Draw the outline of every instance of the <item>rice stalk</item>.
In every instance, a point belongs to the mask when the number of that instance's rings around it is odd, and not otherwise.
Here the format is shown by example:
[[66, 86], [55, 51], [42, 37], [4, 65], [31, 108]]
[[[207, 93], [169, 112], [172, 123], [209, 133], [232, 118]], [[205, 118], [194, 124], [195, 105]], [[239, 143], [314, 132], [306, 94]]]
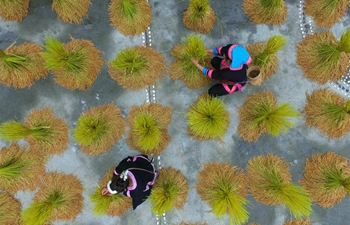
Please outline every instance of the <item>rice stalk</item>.
[[74, 90], [77, 89], [85, 91], [92, 86], [93, 82], [97, 79], [97, 75], [100, 71], [103, 64], [103, 60], [100, 56], [100, 51], [94, 47], [93, 43], [87, 40], [71, 38], [73, 39], [65, 44], [62, 43], [54, 37], [46, 37], [44, 48], [47, 50], [43, 54], [46, 62], [46, 66], [54, 73], [56, 83], [65, 87], [70, 90]]
[[274, 136], [277, 136], [288, 131], [294, 124], [285, 118], [288, 117], [298, 117], [298, 112], [291, 107], [290, 104], [286, 103], [279, 106], [278, 105], [272, 92], [270, 91], [264, 91], [257, 93], [253, 94], [250, 96], [246, 97], [244, 104], [238, 109], [239, 117], [238, 133], [244, 140], [249, 141], [257, 141], [260, 136], [264, 134], [269, 133]]
[[166, 212], [168, 212], [173, 208], [179, 209], [183, 207], [186, 201], [188, 194], [188, 183], [186, 179], [180, 171], [170, 167], [168, 168], [163, 168], [159, 170], [159, 175], [156, 182], [153, 186], [151, 194], [149, 198], [152, 205], [152, 211], [157, 215], [161, 215]]
[[258, 66], [260, 69], [260, 76], [262, 76], [262, 80], [265, 81], [275, 73], [278, 67], [278, 61], [277, 52], [281, 50], [285, 46], [287, 39], [282, 36], [277, 35], [272, 37], [266, 42], [259, 42], [251, 44], [247, 46], [247, 50], [251, 56], [253, 60], [251, 64], [251, 66]]
[[32, 151], [40, 154], [44, 153], [46, 155], [59, 154], [66, 150], [69, 143], [68, 132], [69, 127], [66, 123], [64, 119], [58, 118], [54, 113], [51, 108], [46, 107], [39, 110], [35, 110], [31, 111], [27, 118], [26, 118], [24, 122], [24, 126], [32, 130], [36, 131], [36, 133], [24, 137], [30, 146]]
[[79, 24], [83, 22], [83, 17], [87, 15], [88, 13], [88, 9], [91, 4], [91, 0], [53, 0], [52, 7], [53, 10], [56, 11], [58, 19], [62, 19], [64, 22], [71, 23]]
[[204, 76], [200, 70], [191, 62], [191, 58], [198, 60], [199, 64], [205, 66], [210, 64], [210, 57], [206, 51], [203, 40], [199, 37], [194, 35], [190, 35], [182, 40], [182, 44], [174, 46], [171, 52], [171, 56], [175, 57], [175, 61], [170, 64], [170, 78], [174, 80], [180, 79], [186, 84], [188, 88], [193, 89], [197, 89], [202, 88], [210, 84], [210, 78]]
[[311, 199], [306, 191], [301, 187], [291, 183], [291, 176], [288, 170], [287, 164], [278, 156], [270, 154], [263, 156], [258, 156], [254, 157], [248, 161], [247, 169], [248, 185], [251, 193], [256, 200], [260, 203], [268, 205], [281, 204], [281, 203], [287, 206], [293, 215], [298, 218], [305, 216], [309, 216], [312, 211], [311, 204]]
[[136, 46], [132, 48], [127, 48], [121, 51], [117, 54], [115, 59], [109, 63], [109, 73], [112, 79], [114, 80], [123, 87], [127, 89], [134, 90], [139, 90], [148, 86], [156, 83], [158, 79], [160, 79], [165, 72], [165, 59], [162, 54], [156, 51], [149, 47]]
[[93, 107], [81, 115], [77, 122], [76, 128], [73, 131], [73, 136], [78, 143], [84, 153], [91, 155], [95, 155], [100, 154], [109, 150], [117, 141], [121, 139], [122, 135], [125, 133], [126, 121], [122, 116], [121, 111], [116, 105], [112, 104], [108, 104], [106, 105]]
[[125, 35], [139, 35], [143, 32], [147, 30], [150, 25], [152, 16], [151, 13], [151, 8], [150, 4], [146, 1], [132, 0], [112, 0], [109, 5], [108, 9], [109, 13], [109, 18], [112, 26]]
[[0, 218], [1, 224], [18, 224], [19, 220], [21, 207], [21, 203], [10, 194], [7, 192], [0, 192]]
[[328, 152], [324, 154], [318, 153], [310, 156], [306, 161], [306, 164], [304, 170], [304, 178], [298, 182], [310, 193], [310, 194], [314, 202], [324, 208], [329, 208], [333, 207], [335, 203], [340, 203], [341, 201], [349, 191], [349, 185], [350, 169], [347, 158], [339, 155], [332, 152]]
[[254, 23], [261, 24], [267, 24], [280, 25], [285, 22], [286, 18], [288, 14], [287, 6], [283, 0], [244, 0], [243, 3], [243, 11], [252, 19]]
[[30, 0], [6, 0], [4, 1], [0, 1], [0, 15], [4, 21], [9, 21], [7, 20], [21, 22], [26, 15], [27, 15], [29, 10], [29, 6]]
[[344, 17], [346, 14], [346, 10], [348, 9], [349, 3], [347, 0], [305, 0], [305, 6], [304, 10], [307, 15], [312, 16], [314, 21], [315, 21], [316, 26], [321, 27], [331, 28], [336, 22], [340, 21], [340, 18]]
[[80, 181], [73, 175], [64, 174], [53, 172], [46, 174], [41, 184], [40, 184], [38, 192], [35, 194], [33, 203], [21, 213], [21, 219], [25, 224], [32, 225], [38, 225], [48, 221], [53, 221], [60, 220], [67, 221], [76, 217], [81, 212], [83, 205], [83, 199], [82, 195], [83, 187]]
[[0, 49], [0, 83], [1, 83], [7, 86], [12, 86], [15, 88], [22, 88], [29, 87], [37, 80], [46, 76], [48, 72], [44, 65], [44, 60], [41, 55], [42, 49], [38, 44], [26, 42], [14, 47], [14, 43], [4, 50], [4, 51]]
[[132, 199], [125, 196], [121, 194], [117, 194], [110, 197], [108, 196], [104, 196], [101, 194], [101, 190], [108, 182], [111, 178], [114, 170], [114, 167], [108, 170], [108, 171], [99, 183], [98, 187], [95, 189], [94, 193], [89, 195], [90, 201], [95, 205], [94, 208], [93, 213], [98, 216], [106, 215], [111, 216], [122, 216], [132, 205]]
[[338, 51], [343, 52], [350, 53], [350, 29], [346, 29], [348, 30], [344, 31], [342, 35], [338, 44], [337, 49]]
[[227, 163], [210, 163], [204, 164], [204, 168], [198, 175], [198, 181], [195, 187], [200, 197], [208, 203], [211, 207], [213, 212], [218, 218], [228, 214], [230, 219], [230, 224], [243, 224], [249, 219], [249, 213], [246, 208], [249, 204], [248, 200], [244, 198], [247, 194], [246, 189], [246, 181], [244, 173], [236, 167], [232, 167]]
[[214, 10], [210, 7], [209, 2], [211, 0], [190, 0], [190, 2], [183, 14], [183, 22], [186, 28], [193, 30], [198, 33], [205, 34], [210, 32], [213, 28], [216, 20], [216, 16]]
[[328, 89], [318, 89], [313, 91], [311, 95], [306, 92], [307, 103], [304, 107], [303, 112], [305, 116], [306, 121], [306, 125], [310, 127], [315, 127], [330, 138], [339, 138], [343, 136], [349, 132], [350, 128], [350, 113], [347, 109], [347, 103], [341, 96], [334, 92]]
[[225, 135], [229, 125], [230, 117], [229, 113], [227, 110], [223, 101], [217, 98], [213, 98], [206, 94], [201, 95], [195, 103], [191, 105], [186, 115], [187, 118], [189, 131], [192, 136], [199, 140], [220, 139]]
[[330, 31], [326, 31], [322, 33], [316, 33], [312, 35], [307, 36], [304, 40], [297, 44], [297, 62], [300, 67], [304, 70], [304, 76], [309, 79], [321, 85], [333, 81], [338, 81], [346, 73], [348, 61], [349, 53], [339, 50], [342, 48], [346, 49], [347, 43], [343, 39], [347, 36], [347, 32], [343, 37], [342, 44], [339, 44], [334, 35]]
[[157, 155], [161, 153], [166, 147], [170, 141], [170, 137], [168, 133], [167, 127], [171, 120], [172, 111], [171, 107], [164, 107], [160, 105], [155, 103], [146, 104], [139, 106], [133, 106], [129, 114], [128, 121], [129, 127], [131, 128], [129, 131], [129, 136], [127, 140], [128, 145], [132, 148], [134, 148], [141, 152], [141, 153], [151, 155], [149, 154]]
[[26, 190], [33, 191], [36, 187], [41, 178], [45, 172], [45, 159], [42, 155], [32, 154], [32, 152], [18, 146], [18, 144], [12, 144], [8, 147], [1, 148], [0, 155], [0, 189], [9, 191], [14, 193], [20, 190]]

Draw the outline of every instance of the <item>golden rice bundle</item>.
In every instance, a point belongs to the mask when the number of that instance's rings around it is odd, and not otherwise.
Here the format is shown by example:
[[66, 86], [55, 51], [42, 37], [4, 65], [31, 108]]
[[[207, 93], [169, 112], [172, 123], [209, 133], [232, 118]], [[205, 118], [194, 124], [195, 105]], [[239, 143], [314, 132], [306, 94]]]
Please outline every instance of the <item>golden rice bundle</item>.
[[147, 30], [150, 25], [152, 16], [151, 13], [151, 8], [150, 4], [146, 1], [134, 0], [111, 0], [108, 10], [109, 10], [109, 18], [111, 22], [111, 26], [119, 30], [122, 34], [127, 35], [139, 35], [143, 32]]
[[76, 176], [54, 172], [51, 172], [46, 174], [41, 183], [38, 191], [35, 195], [32, 204], [22, 212], [21, 220], [26, 224], [30, 225], [33, 224], [42, 224], [46, 222], [60, 220], [67, 221], [74, 218], [81, 213], [83, 206], [83, 201], [84, 199], [82, 195], [83, 187], [80, 180]]
[[230, 119], [230, 115], [224, 103], [221, 99], [216, 98], [209, 96], [206, 92], [205, 94], [200, 95], [195, 103], [191, 105], [186, 115], [188, 126], [188, 131], [191, 136], [198, 140], [205, 140], [218, 139], [221, 141], [223, 137], [226, 133], [229, 125]]
[[0, 223], [4, 225], [9, 224], [18, 224], [20, 216], [21, 207], [21, 203], [10, 194], [7, 192], [0, 192]]
[[227, 163], [210, 163], [204, 164], [204, 168], [198, 175], [198, 181], [195, 187], [200, 197], [210, 205], [214, 214], [218, 217], [221, 217], [228, 214], [230, 219], [230, 224], [243, 224], [248, 220], [249, 214], [246, 208], [249, 203], [245, 197], [247, 194], [246, 187], [247, 181], [244, 172], [238, 168]]
[[348, 164], [348, 159], [332, 152], [328, 152], [324, 154], [317, 153], [311, 156], [306, 160], [306, 164], [304, 170], [304, 178], [298, 182], [310, 193], [310, 194], [314, 202], [325, 208], [329, 208], [333, 207], [335, 203], [340, 203], [346, 194], [350, 194], [350, 167]]
[[199, 64], [206, 66], [206, 65], [210, 65], [210, 61], [211, 59], [209, 55], [206, 51], [203, 40], [199, 36], [190, 35], [182, 40], [182, 43], [178, 45], [175, 45], [171, 51], [171, 56], [175, 57], [175, 61], [170, 64], [170, 78], [174, 80], [181, 79], [185, 83], [188, 88], [193, 89], [199, 89], [209, 85], [212, 80], [206, 76], [192, 63], [191, 58], [198, 60]]
[[12, 86], [15, 88], [22, 88], [29, 87], [37, 80], [46, 76], [48, 72], [45, 66], [45, 61], [41, 55], [42, 49], [38, 44], [26, 42], [17, 46], [12, 45], [7, 48], [4, 51], [0, 50], [0, 82], [4, 85], [8, 86]]
[[183, 22], [186, 28], [193, 30], [198, 33], [205, 34], [209, 33], [213, 28], [216, 20], [216, 16], [214, 10], [210, 7], [209, 2], [211, 0], [190, 0], [189, 6], [188, 6], [183, 14]]
[[58, 19], [62, 19], [64, 22], [71, 23], [80, 24], [83, 20], [83, 16], [84, 16], [88, 14], [88, 9], [91, 4], [91, 0], [53, 0], [52, 9], [56, 11]]
[[343, 17], [346, 15], [346, 11], [350, 5], [349, 1], [345, 0], [305, 0], [304, 6], [305, 4], [305, 6], [304, 10], [307, 15], [312, 16], [314, 21], [317, 26], [330, 28]]
[[100, 216], [105, 214], [109, 216], [123, 216], [126, 211], [131, 208], [132, 204], [132, 198], [127, 197], [122, 194], [116, 194], [112, 196], [103, 196], [101, 193], [102, 188], [106, 186], [106, 185], [112, 177], [114, 169], [116, 168], [112, 167], [108, 171], [104, 176], [99, 183], [99, 185], [95, 190], [93, 194], [89, 196], [92, 203], [95, 204], [94, 213], [95, 214]]
[[339, 43], [333, 34], [328, 30], [322, 33], [317, 33], [307, 36], [304, 40], [297, 44], [297, 63], [304, 71], [304, 76], [312, 81], [316, 82], [321, 85], [322, 85], [328, 82], [340, 80], [343, 75], [345, 75], [347, 69], [349, 58], [350, 50], [346, 51], [340, 47], [339, 48]]
[[272, 154], [268, 154], [265, 156], [258, 156], [254, 157], [248, 161], [247, 170], [248, 187], [253, 197], [260, 203], [268, 205], [283, 204], [287, 206], [293, 216], [297, 218], [306, 217], [310, 215], [312, 211], [311, 204], [311, 199], [308, 193], [301, 187], [291, 183], [291, 176], [288, 169], [287, 163], [278, 156]]
[[286, 221], [283, 225], [312, 225], [312, 224], [310, 220], [311, 219], [293, 219], [295, 220], [290, 220]]
[[243, 3], [243, 11], [252, 19], [254, 23], [261, 24], [265, 23], [266, 24], [280, 25], [285, 22], [286, 19], [288, 14], [288, 10], [284, 0], [244, 0]]
[[170, 167], [168, 168], [163, 168], [159, 170], [159, 175], [152, 189], [151, 195], [150, 195], [149, 199], [152, 204], [152, 211], [157, 215], [161, 215], [166, 212], [169, 212], [172, 208], [181, 209], [184, 205], [186, 201], [188, 194], [189, 186], [188, 188], [188, 183], [186, 179], [180, 171]]
[[69, 143], [68, 133], [69, 127], [64, 120], [57, 117], [52, 110], [52, 109], [47, 107], [40, 110], [33, 110], [30, 114], [25, 120], [25, 125], [29, 128], [33, 130], [38, 130], [42, 131], [42, 135], [37, 136], [31, 135], [24, 137], [29, 144], [32, 152], [42, 152], [50, 155], [55, 154], [59, 154], [66, 150]]
[[330, 138], [339, 138], [343, 136], [349, 132], [350, 128], [350, 100], [346, 100], [336, 93], [331, 91], [328, 89], [318, 89], [313, 91], [311, 95], [306, 92], [307, 103], [304, 107], [303, 112], [305, 116], [306, 120], [306, 125], [310, 127], [315, 127]]
[[154, 50], [150, 47], [136, 46], [132, 48], [127, 48], [119, 52], [116, 57], [113, 61], [109, 62], [109, 73], [112, 79], [114, 80], [123, 87], [127, 89], [134, 90], [139, 90], [145, 88], [149, 85], [155, 84], [161, 77], [165, 72], [165, 59], [161, 53]]
[[133, 106], [129, 114], [128, 118], [128, 122], [130, 129], [128, 135], [127, 143], [131, 148], [135, 148], [143, 154], [152, 155], [159, 155], [167, 146], [171, 138], [166, 127], [170, 124], [172, 113], [171, 107], [164, 107], [158, 104], [154, 103], [144, 104], [140, 106]]
[[122, 117], [120, 109], [116, 105], [112, 104], [106, 104], [108, 105], [93, 107], [82, 114], [80, 118], [78, 119], [76, 127], [73, 132], [73, 136], [78, 143], [84, 153], [91, 155], [95, 155], [100, 154], [107, 151], [119, 140], [120, 140], [125, 131], [126, 124], [126, 120]]
[[0, 189], [15, 193], [19, 190], [27, 190], [31, 191], [35, 190], [40, 179], [44, 176], [45, 170], [45, 162], [44, 157], [22, 148], [17, 144], [12, 144], [8, 147], [1, 148], [0, 155]]
[[46, 45], [44, 46], [48, 52], [43, 53], [48, 68], [53, 72], [55, 78], [54, 79], [56, 83], [65, 87], [70, 90], [82, 90], [86, 91], [90, 88], [97, 78], [97, 76], [100, 71], [103, 64], [103, 60], [100, 56], [101, 51], [97, 49], [91, 41], [71, 38], [70, 42], [63, 44], [56, 39], [50, 37], [46, 39]]
[[29, 8], [30, 0], [6, 0], [4, 1], [0, 1], [0, 15], [4, 21], [9, 20], [14, 21], [21, 22], [23, 19], [28, 13]]

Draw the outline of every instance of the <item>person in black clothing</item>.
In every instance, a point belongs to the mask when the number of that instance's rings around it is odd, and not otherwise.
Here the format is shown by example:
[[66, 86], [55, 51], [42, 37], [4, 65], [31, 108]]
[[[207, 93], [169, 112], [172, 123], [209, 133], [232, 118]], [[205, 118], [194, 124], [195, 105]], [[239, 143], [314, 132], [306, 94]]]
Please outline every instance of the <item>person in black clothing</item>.
[[218, 47], [211, 50], [206, 50], [216, 56], [210, 61], [214, 69], [210, 69], [200, 65], [197, 60], [192, 58], [191, 60], [202, 73], [210, 78], [218, 81], [219, 83], [211, 87], [208, 91], [209, 95], [214, 97], [219, 96], [230, 94], [234, 92], [240, 91], [240, 92], [244, 90], [248, 83], [247, 70], [248, 66], [252, 60], [247, 50], [243, 47], [239, 45], [229, 44], [229, 45]]
[[136, 207], [145, 201], [151, 193], [151, 189], [156, 179], [158, 174], [154, 166], [151, 162], [146, 155], [139, 155], [135, 156], [129, 156], [121, 161], [115, 169], [112, 178], [108, 183], [102, 190], [102, 195], [109, 196], [119, 193], [132, 198], [133, 209], [136, 209]]

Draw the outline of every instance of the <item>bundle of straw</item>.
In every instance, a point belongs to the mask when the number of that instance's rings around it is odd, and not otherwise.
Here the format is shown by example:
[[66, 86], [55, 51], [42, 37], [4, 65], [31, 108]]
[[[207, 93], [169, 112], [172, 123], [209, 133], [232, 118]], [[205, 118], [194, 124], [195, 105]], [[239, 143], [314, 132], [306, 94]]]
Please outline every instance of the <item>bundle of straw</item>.
[[45, 159], [41, 155], [35, 154], [29, 151], [24, 148], [19, 147], [19, 145], [14, 143], [7, 147], [1, 149], [0, 154], [0, 189], [6, 190], [14, 193], [20, 190], [27, 190], [31, 191], [35, 190], [40, 179], [44, 176], [45, 170]]
[[205, 93], [200, 96], [195, 103], [191, 105], [186, 115], [188, 122], [188, 130], [190, 135], [199, 140], [206, 140], [217, 139], [222, 140], [222, 137], [225, 135], [229, 125], [230, 119], [230, 115], [223, 101], [217, 98], [211, 97]]
[[12, 45], [7, 48], [3, 52], [0, 48], [0, 82], [4, 85], [8, 86], [12, 86], [15, 88], [22, 88], [29, 87], [37, 80], [46, 76], [48, 71], [45, 67], [45, 63], [41, 53], [43, 49], [37, 44], [28, 42], [26, 42], [17, 46]]
[[297, 62], [300, 67], [304, 70], [304, 76], [313, 81], [321, 85], [331, 81], [338, 81], [345, 74], [347, 69], [350, 52], [350, 28], [342, 34], [340, 41], [338, 41], [332, 33], [328, 30], [322, 33], [317, 33], [307, 36], [304, 40], [297, 44]]
[[306, 93], [307, 103], [303, 110], [306, 120], [306, 125], [310, 127], [316, 126], [315, 127], [330, 138], [339, 138], [343, 136], [349, 132], [350, 128], [350, 100], [346, 100], [336, 93], [331, 91], [328, 89], [318, 89], [313, 91], [311, 95]]
[[18, 224], [20, 216], [21, 204], [20, 202], [7, 192], [0, 192], [0, 223], [5, 225], [8, 224]]
[[101, 194], [101, 189], [106, 186], [106, 185], [113, 175], [114, 167], [113, 167], [108, 170], [108, 171], [104, 176], [99, 183], [98, 187], [95, 189], [94, 193], [89, 196], [89, 197], [91, 201], [95, 206], [93, 213], [99, 216], [105, 215], [105, 214], [109, 216], [122, 216], [127, 210], [131, 208], [132, 204], [132, 199], [121, 194], [117, 194], [109, 197], [110, 196], [105, 196]]
[[254, 23], [261, 24], [263, 23], [276, 25], [280, 25], [285, 22], [286, 19], [288, 14], [288, 10], [284, 0], [244, 0], [243, 3], [243, 9], [246, 14], [252, 19]]
[[83, 15], [84, 16], [88, 14], [88, 9], [91, 4], [91, 0], [53, 0], [52, 9], [56, 11], [57, 15], [58, 18], [63, 20], [65, 22], [70, 23], [74, 23], [78, 24], [82, 23], [83, 19]]
[[165, 60], [161, 53], [158, 52], [149, 47], [136, 46], [134, 47], [125, 49], [119, 52], [116, 57], [113, 61], [109, 62], [109, 73], [112, 79], [114, 80], [123, 87], [127, 89], [135, 90], [139, 90], [148, 86], [148, 85], [155, 84], [158, 79], [165, 73]]
[[190, 0], [189, 6], [188, 6], [183, 14], [183, 22], [186, 28], [193, 30], [198, 33], [205, 34], [209, 33], [213, 28], [216, 20], [216, 16], [214, 10], [210, 7], [209, 2], [211, 0]]
[[170, 211], [173, 208], [179, 209], [183, 207], [186, 201], [188, 194], [188, 183], [186, 179], [180, 171], [170, 167], [168, 168], [163, 168], [159, 170], [159, 175], [152, 189], [151, 195], [150, 195], [149, 199], [152, 204], [152, 211], [157, 215], [161, 215], [166, 212]]
[[125, 119], [122, 116], [121, 111], [116, 105], [112, 104], [108, 104], [106, 105], [93, 107], [81, 115], [77, 122], [76, 128], [73, 131], [73, 136], [78, 143], [84, 153], [91, 155], [95, 155], [103, 153], [107, 151], [119, 140], [120, 140], [125, 131], [126, 123]]
[[139, 35], [143, 32], [147, 30], [150, 25], [152, 16], [151, 13], [151, 8], [150, 4], [146, 1], [132, 0], [111, 0], [109, 7], [109, 18], [111, 22], [111, 26], [119, 30], [122, 34], [127, 35]]
[[5, 1], [0, 1], [0, 15], [4, 21], [9, 20], [14, 21], [21, 22], [23, 19], [28, 13], [29, 8], [30, 0], [13, 0], [9, 1], [7, 0]]
[[210, 163], [204, 164], [204, 168], [198, 175], [198, 181], [195, 187], [200, 197], [208, 203], [211, 207], [213, 212], [217, 217], [221, 217], [229, 213], [230, 224], [242, 224], [248, 221], [249, 215], [246, 207], [249, 203], [245, 196], [247, 195], [246, 186], [246, 180], [244, 172], [233, 166], [232, 167], [227, 163]]
[[310, 220], [311, 219], [293, 219], [295, 220], [290, 220], [286, 221], [283, 225], [312, 225], [312, 224]]
[[311, 156], [306, 160], [306, 164], [304, 170], [304, 178], [299, 181], [303, 186], [310, 194], [314, 202], [325, 208], [329, 208], [333, 207], [335, 203], [340, 203], [346, 194], [350, 195], [350, 167], [348, 164], [348, 159], [332, 152], [328, 152], [324, 154], [317, 153]]
[[197, 59], [199, 63], [204, 66], [209, 65], [210, 61], [210, 57], [207, 52], [202, 39], [198, 36], [190, 35], [182, 40], [182, 44], [174, 46], [171, 52], [171, 56], [175, 57], [175, 61], [170, 64], [170, 78], [174, 80], [178, 79], [182, 79], [189, 89], [197, 89], [202, 88], [210, 84], [210, 79], [202, 74], [202, 72], [191, 62], [191, 58]]
[[151, 155], [159, 155], [166, 147], [170, 141], [170, 137], [168, 133], [167, 127], [170, 123], [171, 119], [172, 111], [171, 107], [164, 107], [158, 104], [154, 103], [144, 104], [140, 106], [133, 106], [129, 114], [128, 123], [130, 128], [128, 137], [127, 142], [130, 147], [136, 149], [144, 154]]

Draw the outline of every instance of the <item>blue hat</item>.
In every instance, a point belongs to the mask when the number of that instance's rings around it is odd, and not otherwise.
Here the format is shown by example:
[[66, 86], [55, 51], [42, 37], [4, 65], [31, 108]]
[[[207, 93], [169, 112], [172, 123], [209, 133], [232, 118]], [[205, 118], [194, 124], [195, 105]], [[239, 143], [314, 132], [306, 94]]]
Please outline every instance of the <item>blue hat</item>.
[[237, 70], [242, 69], [244, 63], [245, 64], [250, 64], [252, 60], [247, 50], [243, 47], [239, 45], [233, 45], [229, 48], [228, 52], [228, 56], [231, 61], [230, 68], [232, 70]]

